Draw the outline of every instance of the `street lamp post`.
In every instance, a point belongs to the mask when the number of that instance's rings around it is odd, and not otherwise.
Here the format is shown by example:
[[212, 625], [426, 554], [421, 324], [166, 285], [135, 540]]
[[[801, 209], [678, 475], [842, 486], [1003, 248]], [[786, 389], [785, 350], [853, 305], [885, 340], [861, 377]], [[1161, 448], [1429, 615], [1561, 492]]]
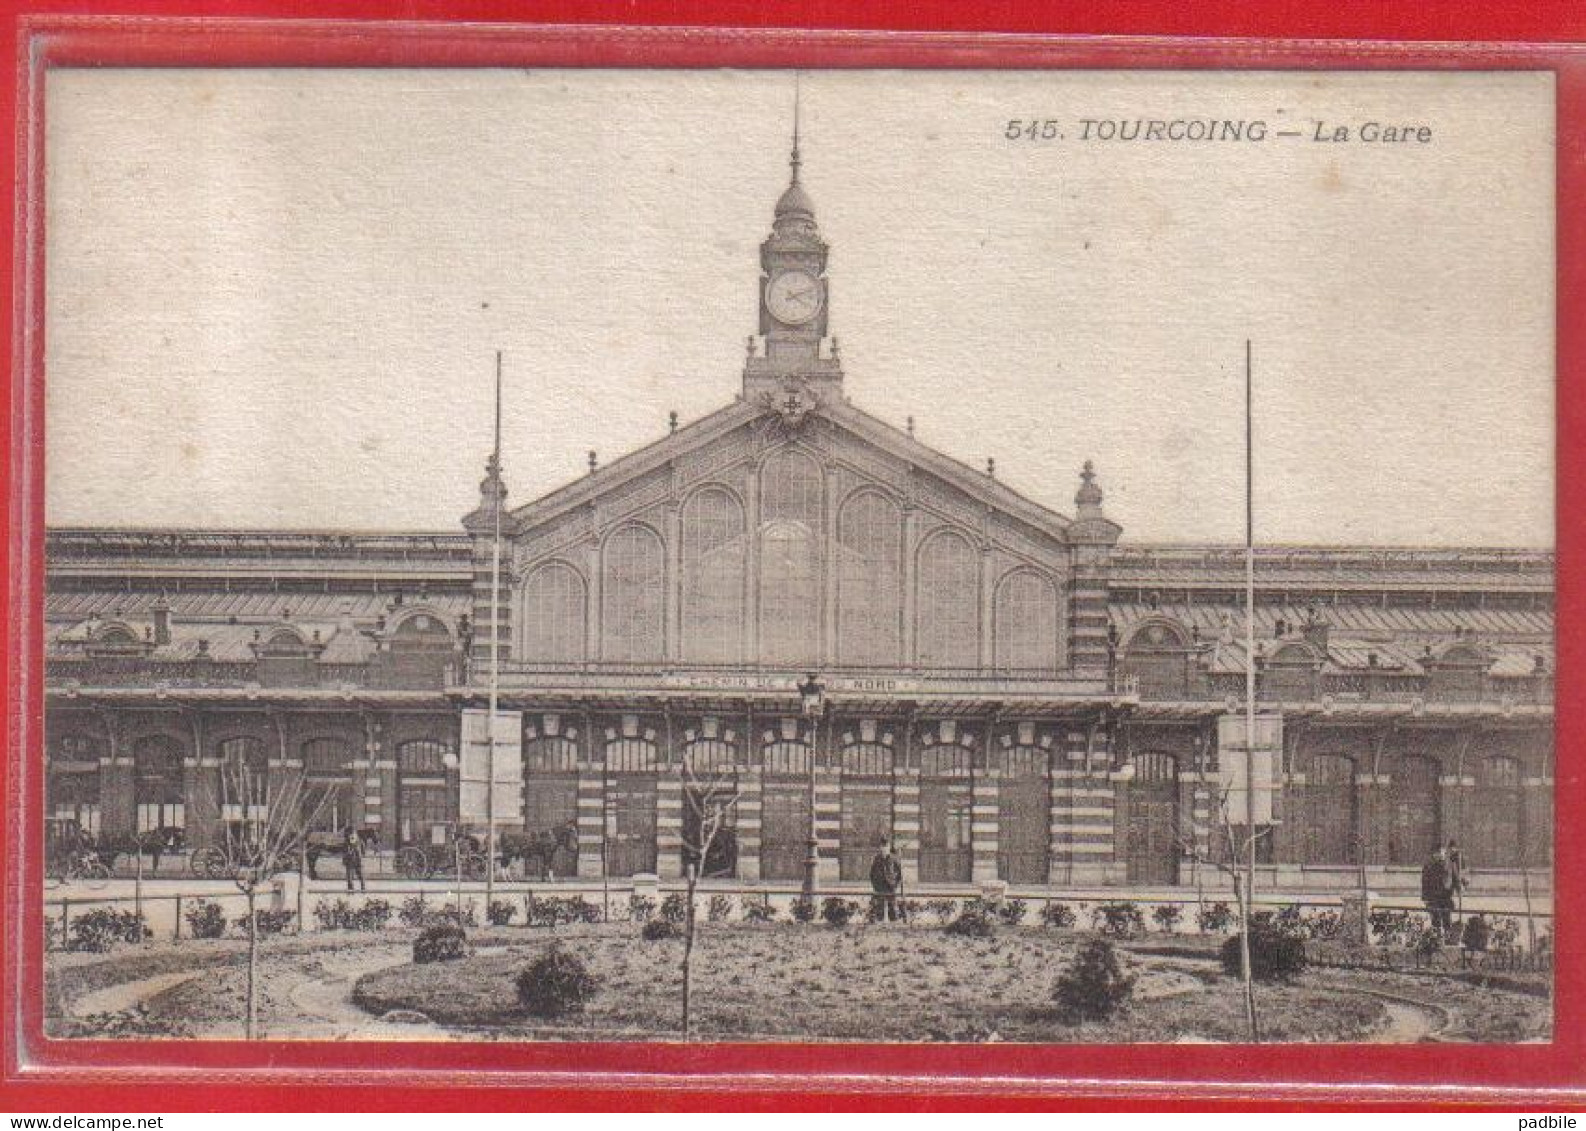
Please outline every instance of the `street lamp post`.
[[819, 722], [826, 709], [825, 687], [813, 672], [798, 688], [803, 716], [810, 720], [812, 728], [810, 757], [808, 811], [809, 819], [809, 831], [801, 897], [811, 906], [815, 897], [816, 877], [819, 862], [816, 811], [816, 758], [819, 747]]

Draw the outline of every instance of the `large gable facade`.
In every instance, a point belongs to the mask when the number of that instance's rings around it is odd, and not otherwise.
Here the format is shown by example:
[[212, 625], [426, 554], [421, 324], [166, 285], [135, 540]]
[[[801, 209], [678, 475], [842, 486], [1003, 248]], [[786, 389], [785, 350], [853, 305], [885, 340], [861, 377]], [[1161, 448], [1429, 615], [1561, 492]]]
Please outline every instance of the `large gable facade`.
[[[679, 876], [688, 864], [689, 765], [729, 778], [739, 799], [703, 870], [718, 883], [797, 887], [813, 857], [818, 885], [863, 884], [879, 842], [895, 841], [909, 884], [950, 888], [996, 879], [1027, 889], [1214, 882], [1198, 863], [1219, 853], [1217, 801], [1230, 769], [1218, 737], [1253, 664], [1263, 713], [1280, 721], [1261, 854], [1268, 888], [1410, 883], [1433, 845], [1458, 837], [1494, 886], [1541, 879], [1551, 856], [1552, 562], [1551, 554], [1286, 548], [1261, 551], [1255, 656], [1244, 651], [1242, 554], [1222, 548], [1122, 545], [1090, 463], [1078, 471], [1072, 513], [1057, 513], [849, 403], [831, 320], [827, 254], [794, 152], [793, 175], [761, 250], [759, 333], [750, 339], [737, 397], [723, 408], [536, 501], [510, 506], [504, 469], [493, 460], [460, 533], [380, 536], [256, 531], [53, 531], [49, 537], [47, 811], [53, 826], [122, 840], [176, 828], [190, 849], [214, 843], [239, 816], [215, 790], [224, 766], [251, 761], [278, 775], [303, 773], [333, 800], [310, 817], [329, 835], [353, 827], [378, 833], [384, 867], [482, 832], [477, 737], [469, 728], [494, 684], [512, 736], [499, 749], [500, 831], [557, 846], [512, 867], [571, 878]], [[810, 712], [799, 687], [815, 679], [821, 708]]]

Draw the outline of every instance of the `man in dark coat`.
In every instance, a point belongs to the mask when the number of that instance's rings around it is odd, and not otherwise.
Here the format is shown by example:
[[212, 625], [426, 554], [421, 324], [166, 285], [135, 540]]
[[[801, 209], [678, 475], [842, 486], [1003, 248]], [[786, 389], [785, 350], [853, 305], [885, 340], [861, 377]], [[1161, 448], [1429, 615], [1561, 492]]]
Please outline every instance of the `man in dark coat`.
[[900, 917], [897, 897], [902, 885], [902, 873], [901, 864], [892, 849], [890, 842], [883, 842], [873, 860], [870, 871], [870, 877], [876, 903], [876, 917], [878, 921], [897, 921]]
[[356, 878], [359, 889], [366, 892], [367, 888], [362, 869], [362, 862], [364, 849], [361, 837], [350, 826], [345, 832], [342, 847], [342, 856], [348, 892], [354, 891], [354, 879]]
[[1437, 847], [1423, 867], [1421, 877], [1421, 898], [1429, 913], [1433, 929], [1437, 931], [1443, 939], [1449, 939], [1453, 931], [1452, 914], [1454, 906], [1455, 877], [1443, 847]]

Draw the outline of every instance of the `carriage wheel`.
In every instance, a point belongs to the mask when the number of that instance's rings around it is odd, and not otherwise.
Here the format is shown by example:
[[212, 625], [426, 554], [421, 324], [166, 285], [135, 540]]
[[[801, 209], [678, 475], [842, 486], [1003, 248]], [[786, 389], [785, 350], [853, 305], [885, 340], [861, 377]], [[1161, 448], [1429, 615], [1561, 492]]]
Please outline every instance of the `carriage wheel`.
[[111, 870], [104, 861], [97, 858], [86, 862], [78, 870], [78, 877], [86, 888], [92, 890], [100, 890], [107, 885], [111, 877]]
[[486, 878], [488, 870], [488, 861], [485, 855], [481, 853], [465, 853], [462, 859], [462, 870], [465, 878], [471, 880], [482, 880]]
[[399, 850], [396, 859], [396, 869], [405, 878], [416, 880], [427, 880], [431, 874], [431, 866], [427, 855], [423, 849], [410, 847]]
[[203, 878], [214, 879], [224, 878], [227, 873], [227, 860], [225, 852], [220, 848], [211, 846], [199, 850], [192, 855], [189, 864], [190, 871], [195, 875]]

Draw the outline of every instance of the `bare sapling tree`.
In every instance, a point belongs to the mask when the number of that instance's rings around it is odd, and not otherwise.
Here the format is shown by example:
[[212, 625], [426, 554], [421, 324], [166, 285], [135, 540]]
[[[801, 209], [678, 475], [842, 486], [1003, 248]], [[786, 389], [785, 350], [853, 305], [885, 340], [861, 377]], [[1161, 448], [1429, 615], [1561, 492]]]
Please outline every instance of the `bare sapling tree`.
[[690, 748], [682, 760], [683, 792], [687, 811], [684, 823], [683, 848], [686, 894], [682, 967], [682, 1018], [683, 1040], [691, 1040], [693, 1029], [692, 1000], [692, 961], [695, 944], [697, 919], [695, 901], [698, 882], [712, 850], [733, 823], [734, 812], [742, 793], [734, 773], [715, 764], [703, 765]]
[[331, 795], [327, 789], [311, 793], [302, 769], [281, 767], [273, 771], [246, 758], [226, 758], [219, 769], [217, 808], [223, 819], [220, 848], [225, 858], [225, 872], [246, 900], [245, 936], [247, 941], [245, 1008], [245, 1035], [250, 1041], [258, 1037], [258, 968], [260, 937], [257, 902], [276, 876], [304, 865], [308, 829], [314, 828]]
[[1251, 958], [1251, 925], [1253, 921], [1253, 900], [1245, 869], [1240, 864], [1250, 856], [1256, 842], [1268, 835], [1271, 829], [1247, 830], [1244, 838], [1237, 832], [1230, 814], [1229, 799], [1233, 788], [1225, 787], [1219, 794], [1218, 812], [1225, 845], [1225, 856], [1219, 859], [1204, 850], [1194, 838], [1181, 838], [1179, 844], [1198, 868], [1204, 864], [1209, 864], [1229, 877], [1234, 891], [1239, 937], [1240, 971], [1244, 994], [1248, 1032], [1252, 1043], [1261, 1041], [1255, 1002], [1253, 969]]

